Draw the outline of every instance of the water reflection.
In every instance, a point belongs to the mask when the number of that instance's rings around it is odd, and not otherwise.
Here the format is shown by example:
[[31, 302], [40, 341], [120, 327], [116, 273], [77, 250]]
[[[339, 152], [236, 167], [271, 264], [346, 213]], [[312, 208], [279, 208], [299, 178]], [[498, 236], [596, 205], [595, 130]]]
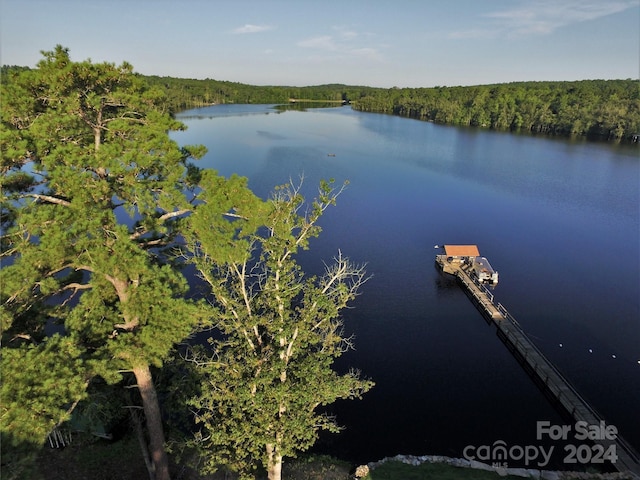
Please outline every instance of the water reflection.
[[201, 163], [224, 174], [248, 175], [250, 187], [264, 197], [277, 185], [305, 174], [305, 196], [312, 196], [320, 179], [350, 180], [350, 185], [322, 220], [323, 233], [299, 259], [306, 271], [314, 273], [340, 249], [356, 262], [368, 262], [368, 272], [375, 274], [344, 319], [347, 330], [355, 335], [356, 349], [335, 362], [338, 368], [358, 367], [377, 384], [360, 402], [340, 402], [330, 409], [348, 429], [336, 437], [323, 438], [319, 449], [368, 462], [387, 455], [437, 453], [460, 457], [465, 444], [490, 444], [499, 439], [515, 444], [535, 443], [535, 421], [547, 419], [558, 424], [562, 419], [518, 365], [454, 281], [442, 277], [434, 266], [434, 243], [477, 244], [502, 276], [495, 293], [543, 351], [629, 441], [640, 447], [640, 423], [635, 406], [640, 403], [640, 384], [637, 380], [640, 355], [640, 214], [639, 209], [640, 163], [626, 147], [446, 127], [404, 118], [354, 112], [349, 107], [287, 111], [277, 115], [258, 115], [255, 106], [233, 106], [216, 117], [185, 120], [190, 130], [174, 135], [180, 143], [204, 143], [210, 151]]

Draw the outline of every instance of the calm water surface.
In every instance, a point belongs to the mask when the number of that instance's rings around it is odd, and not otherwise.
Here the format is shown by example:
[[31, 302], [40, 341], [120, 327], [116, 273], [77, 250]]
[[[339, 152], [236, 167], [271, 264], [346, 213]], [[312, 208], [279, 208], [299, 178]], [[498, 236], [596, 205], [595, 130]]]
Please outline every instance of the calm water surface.
[[[357, 262], [366, 262], [373, 276], [345, 317], [346, 330], [355, 335], [356, 349], [340, 358], [336, 368], [357, 367], [377, 384], [361, 401], [339, 402], [330, 408], [347, 429], [339, 435], [322, 437], [317, 449], [362, 463], [397, 454], [439, 454], [462, 457], [465, 446], [491, 445], [500, 439], [510, 445], [544, 445], [536, 437], [536, 421], [547, 420], [554, 424], [567, 424], [532, 382], [458, 286], [434, 268], [435, 244], [475, 243], [501, 274], [495, 298], [506, 306], [540, 348], [623, 436], [640, 450], [640, 236], [639, 215], [640, 166], [637, 147], [578, 142], [441, 126], [392, 116], [354, 112], [348, 107], [279, 113], [267, 106], [222, 105], [184, 112], [179, 116], [189, 129], [173, 136], [180, 144], [204, 144], [210, 151], [200, 164], [226, 176], [236, 173], [248, 177], [251, 189], [266, 197], [274, 186], [305, 175], [304, 189], [311, 198], [320, 179], [350, 180], [348, 188], [322, 220], [323, 233], [300, 258], [307, 272], [316, 272], [340, 250]], [[560, 466], [563, 455], [558, 453], [552, 462]]]

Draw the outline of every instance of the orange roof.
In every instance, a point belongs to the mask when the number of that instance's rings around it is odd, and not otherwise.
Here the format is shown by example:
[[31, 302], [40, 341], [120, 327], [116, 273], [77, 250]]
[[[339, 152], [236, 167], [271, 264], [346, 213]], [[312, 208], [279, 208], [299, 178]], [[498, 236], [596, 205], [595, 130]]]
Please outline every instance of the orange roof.
[[444, 245], [445, 254], [449, 256], [480, 256], [480, 254], [477, 245]]

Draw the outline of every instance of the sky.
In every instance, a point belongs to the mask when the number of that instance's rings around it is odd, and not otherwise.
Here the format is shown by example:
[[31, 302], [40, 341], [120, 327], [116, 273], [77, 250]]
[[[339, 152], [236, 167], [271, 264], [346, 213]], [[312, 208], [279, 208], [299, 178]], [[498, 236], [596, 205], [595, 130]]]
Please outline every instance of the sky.
[[472, 85], [526, 81], [640, 78], [640, 0], [0, 0], [0, 63], [34, 67], [42, 57], [40, 51], [51, 51], [59, 44], [68, 48], [72, 59], [119, 64], [126, 60], [141, 74], [230, 81], [254, 85], [302, 86], [337, 83], [388, 88]]

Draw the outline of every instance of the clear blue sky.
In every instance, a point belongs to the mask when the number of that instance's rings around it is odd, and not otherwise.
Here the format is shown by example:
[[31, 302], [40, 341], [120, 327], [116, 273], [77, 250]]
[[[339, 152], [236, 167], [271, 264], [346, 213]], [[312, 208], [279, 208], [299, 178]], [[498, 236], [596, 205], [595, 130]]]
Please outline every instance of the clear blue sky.
[[487, 84], [517, 81], [639, 78], [640, 72], [640, 0], [0, 0], [0, 59], [2, 64], [35, 66], [42, 50], [52, 50], [57, 43], [69, 48], [72, 59], [116, 62], [129, 61], [139, 73], [192, 78], [209, 78], [258, 85], [314, 85], [330, 83], [384, 87], [421, 87]]

